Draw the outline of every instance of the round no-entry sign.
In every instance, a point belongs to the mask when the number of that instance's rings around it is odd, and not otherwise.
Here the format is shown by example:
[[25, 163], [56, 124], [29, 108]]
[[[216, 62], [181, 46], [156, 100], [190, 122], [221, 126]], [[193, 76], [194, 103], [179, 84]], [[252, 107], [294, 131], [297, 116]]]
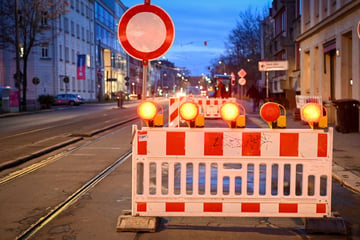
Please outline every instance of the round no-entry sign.
[[129, 9], [124, 13], [119, 22], [118, 31], [119, 42], [127, 53], [134, 58], [145, 61], [152, 60], [160, 57], [166, 53], [170, 48], [174, 40], [174, 25], [169, 15], [164, 10], [157, 6], [146, 3], [145, 4], [137, 5]]

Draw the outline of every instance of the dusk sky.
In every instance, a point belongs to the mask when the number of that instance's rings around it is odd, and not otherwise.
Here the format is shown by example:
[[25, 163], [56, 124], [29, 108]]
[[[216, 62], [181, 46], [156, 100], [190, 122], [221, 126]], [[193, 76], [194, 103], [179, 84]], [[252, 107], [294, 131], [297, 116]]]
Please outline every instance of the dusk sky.
[[[237, 19], [239, 20], [239, 13], [250, 8], [262, 12], [265, 7], [269, 8], [271, 5], [271, 0], [224, 0], [220, 1], [200, 0], [151, 0], [151, 4], [159, 6], [169, 14], [173, 21], [175, 28], [175, 39], [173, 45], [164, 57], [168, 60], [172, 62], [178, 67], [184, 67], [190, 70], [192, 76], [199, 76], [203, 73], [206, 74], [210, 73], [206, 67], [210, 66], [212, 60], [217, 59], [224, 51], [224, 44], [230, 34], [231, 30], [235, 28]], [[121, 0], [129, 8], [138, 4], [144, 4], [144, 0]], [[204, 41], [207, 41], [207, 46], [204, 45]]]

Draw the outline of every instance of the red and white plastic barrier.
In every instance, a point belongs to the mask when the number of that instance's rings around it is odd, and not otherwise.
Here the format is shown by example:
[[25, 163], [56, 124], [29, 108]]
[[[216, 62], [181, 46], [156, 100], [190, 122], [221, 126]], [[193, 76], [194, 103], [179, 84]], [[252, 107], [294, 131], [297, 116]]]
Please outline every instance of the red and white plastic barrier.
[[236, 98], [229, 98], [225, 99], [219, 98], [197, 98], [191, 97], [189, 96], [188, 98], [184, 97], [176, 98], [170, 98], [169, 101], [169, 127], [179, 127], [180, 119], [179, 112], [179, 108], [181, 104], [188, 100], [192, 101], [199, 105], [203, 109], [205, 118], [221, 118], [220, 111], [222, 105], [228, 102], [236, 102]]
[[331, 215], [331, 181], [332, 167], [333, 129], [329, 127], [329, 131], [305, 129], [232, 129], [206, 128], [202, 129], [178, 128], [144, 128], [140, 130], [134, 125], [133, 157], [132, 214], [142, 216], [231, 216], [237, 217], [248, 216], [287, 217], [322, 217]]

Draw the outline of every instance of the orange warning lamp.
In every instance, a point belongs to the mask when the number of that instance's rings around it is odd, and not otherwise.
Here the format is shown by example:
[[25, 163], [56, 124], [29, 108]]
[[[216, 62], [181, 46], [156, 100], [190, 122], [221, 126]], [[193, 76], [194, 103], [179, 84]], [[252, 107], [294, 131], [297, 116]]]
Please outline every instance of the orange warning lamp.
[[237, 117], [238, 117], [240, 112], [239, 107], [235, 104], [230, 102], [228, 103], [223, 104], [220, 110], [220, 114], [223, 120], [228, 122], [233, 121], [235, 121]]
[[199, 109], [197, 105], [193, 102], [186, 102], [180, 105], [179, 111], [180, 117], [187, 122], [187, 124], [191, 127], [195, 127], [195, 121], [199, 113]]
[[302, 119], [307, 122], [311, 126], [309, 127], [314, 128], [314, 123], [318, 123], [319, 122], [321, 117], [322, 117], [322, 108], [320, 104], [316, 103], [307, 103], [302, 107], [301, 112]]
[[139, 117], [143, 120], [144, 120], [148, 127], [153, 127], [154, 125], [154, 120], [158, 123], [155, 123], [156, 126], [162, 126], [161, 122], [163, 122], [163, 114], [158, 114], [158, 108], [156, 103], [154, 102], [148, 101], [144, 101], [138, 106], [137, 111]]
[[272, 102], [268, 102], [264, 104], [263, 104], [260, 110], [260, 116], [261, 116], [263, 120], [267, 122], [270, 128], [272, 128], [272, 123], [276, 121], [279, 117], [281, 113], [279, 106], [279, 104]]
[[223, 120], [226, 121], [229, 127], [232, 128], [241, 127], [239, 128], [245, 127], [246, 123], [245, 113], [245, 109], [242, 105], [232, 102], [226, 102], [228, 103], [224, 103], [220, 109], [220, 114]]

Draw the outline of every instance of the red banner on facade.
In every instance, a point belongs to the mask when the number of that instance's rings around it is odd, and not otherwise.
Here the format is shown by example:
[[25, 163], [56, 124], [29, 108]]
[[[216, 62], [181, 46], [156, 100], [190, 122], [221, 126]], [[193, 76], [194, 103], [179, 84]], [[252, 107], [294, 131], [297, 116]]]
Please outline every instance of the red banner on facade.
[[85, 69], [86, 69], [85, 67], [86, 55], [78, 55], [77, 62], [77, 79], [80, 80], [85, 80], [86, 75], [85, 74]]

